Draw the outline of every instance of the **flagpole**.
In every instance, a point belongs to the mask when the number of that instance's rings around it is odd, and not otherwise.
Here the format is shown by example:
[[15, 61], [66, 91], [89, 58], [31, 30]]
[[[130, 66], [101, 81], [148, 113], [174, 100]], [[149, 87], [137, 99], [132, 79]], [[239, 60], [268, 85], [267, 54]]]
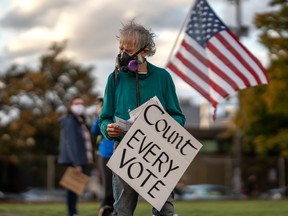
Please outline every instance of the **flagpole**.
[[175, 41], [168, 57], [168, 59], [166, 65], [167, 65], [171, 58], [174, 50], [175, 50], [176, 45], [178, 42], [183, 29], [186, 25], [187, 19], [188, 21], [189, 16], [191, 13], [193, 7], [193, 3], [189, 10], [187, 15], [186, 16], [184, 21], [182, 25]]

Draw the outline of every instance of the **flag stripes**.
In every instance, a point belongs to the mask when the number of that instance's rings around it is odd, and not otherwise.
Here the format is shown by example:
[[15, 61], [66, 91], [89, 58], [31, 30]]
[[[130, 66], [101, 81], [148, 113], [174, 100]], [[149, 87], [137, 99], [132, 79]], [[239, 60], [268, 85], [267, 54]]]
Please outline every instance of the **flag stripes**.
[[[167, 68], [176, 74], [197, 91], [212, 104], [213, 108], [216, 109], [217, 104], [223, 101], [229, 96], [233, 95], [238, 91], [242, 89], [261, 84], [268, 84], [268, 78], [265, 70], [257, 59], [241, 44], [237, 38], [219, 19], [209, 6], [205, 0], [197, 0], [196, 5], [192, 11], [190, 21], [188, 25], [183, 39], [178, 50], [172, 59], [167, 63]], [[209, 34], [206, 32], [213, 32], [213, 34]], [[215, 27], [208, 27], [209, 25]], [[207, 41], [203, 40], [205, 37]]]

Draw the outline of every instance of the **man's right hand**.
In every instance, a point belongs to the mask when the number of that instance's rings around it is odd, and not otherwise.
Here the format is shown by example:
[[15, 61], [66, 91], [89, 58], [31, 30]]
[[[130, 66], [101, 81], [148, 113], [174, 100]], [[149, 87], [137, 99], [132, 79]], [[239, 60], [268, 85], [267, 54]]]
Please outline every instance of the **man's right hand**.
[[108, 124], [107, 127], [107, 132], [110, 137], [117, 137], [123, 134], [124, 132], [123, 130], [118, 127], [120, 126], [114, 123], [111, 124]]

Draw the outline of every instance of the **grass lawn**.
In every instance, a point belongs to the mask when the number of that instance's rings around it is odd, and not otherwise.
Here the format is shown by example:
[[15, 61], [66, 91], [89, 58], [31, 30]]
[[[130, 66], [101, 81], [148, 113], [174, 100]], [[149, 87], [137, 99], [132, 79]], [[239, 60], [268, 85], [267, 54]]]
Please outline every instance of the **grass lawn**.
[[[288, 200], [275, 201], [253, 200], [247, 201], [196, 201], [188, 202], [182, 201], [174, 202], [176, 213], [180, 216], [251, 216], [284, 216], [288, 215]], [[0, 216], [66, 216], [66, 210], [65, 203], [16, 203], [0, 203]], [[79, 205], [80, 216], [97, 216], [97, 214], [99, 203], [87, 202], [80, 202]], [[135, 212], [135, 216], [152, 216], [150, 205], [144, 201], [140, 201]]]

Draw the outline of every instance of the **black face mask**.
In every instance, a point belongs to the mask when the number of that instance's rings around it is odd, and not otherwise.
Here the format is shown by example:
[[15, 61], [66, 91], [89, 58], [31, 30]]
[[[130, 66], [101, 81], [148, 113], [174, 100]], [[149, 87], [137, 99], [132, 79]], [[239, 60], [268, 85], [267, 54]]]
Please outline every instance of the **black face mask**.
[[118, 69], [121, 71], [126, 71], [124, 72], [131, 71], [137, 71], [137, 70], [139, 66], [140, 62], [137, 61], [137, 55], [144, 50], [147, 46], [146, 44], [144, 47], [140, 49], [135, 53], [131, 56], [130, 56], [125, 52], [123, 52], [121, 56], [120, 52], [117, 57], [118, 65]]
[[124, 51], [121, 55], [119, 52], [118, 57], [119, 66], [123, 68], [128, 68], [128, 65], [131, 60], [134, 60], [134, 55], [130, 56], [125, 52]]

